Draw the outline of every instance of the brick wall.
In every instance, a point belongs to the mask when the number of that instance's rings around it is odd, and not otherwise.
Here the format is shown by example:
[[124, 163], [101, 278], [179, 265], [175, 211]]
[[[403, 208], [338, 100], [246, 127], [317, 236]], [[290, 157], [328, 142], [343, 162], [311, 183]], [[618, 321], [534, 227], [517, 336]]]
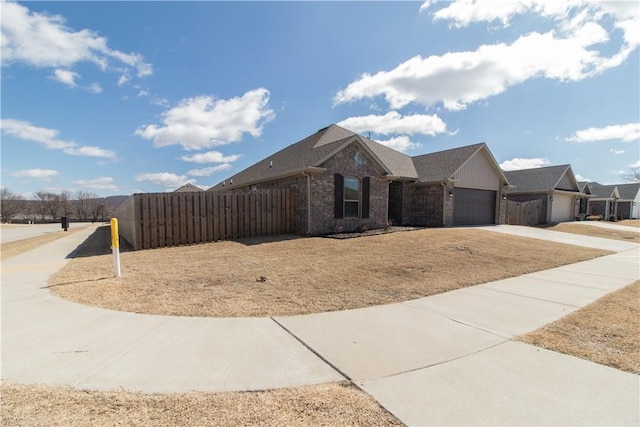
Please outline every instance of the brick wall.
[[[407, 224], [419, 226], [443, 226], [443, 210], [445, 209], [444, 188], [439, 184], [431, 186], [407, 186], [406, 213]], [[449, 209], [452, 218], [452, 205]]]
[[[312, 176], [311, 187], [311, 210], [312, 214], [311, 221], [311, 234], [316, 235], [332, 233], [337, 231], [352, 232], [364, 227], [368, 229], [383, 228], [387, 225], [388, 191], [388, 181], [381, 170], [362, 152], [356, 144], [352, 144], [323, 163], [320, 167], [327, 168], [326, 172]], [[369, 218], [348, 218], [334, 219], [334, 177], [336, 173], [346, 176], [356, 177], [361, 180], [365, 177], [370, 177], [370, 196], [369, 201], [370, 207]]]

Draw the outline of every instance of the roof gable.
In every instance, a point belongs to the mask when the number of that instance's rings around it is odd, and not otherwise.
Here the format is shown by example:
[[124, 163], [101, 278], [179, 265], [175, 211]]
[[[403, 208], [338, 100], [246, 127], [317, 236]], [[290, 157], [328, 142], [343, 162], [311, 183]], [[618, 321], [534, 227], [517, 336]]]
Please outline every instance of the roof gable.
[[204, 191], [203, 189], [190, 183], [187, 183], [175, 190], [173, 191], [176, 192], [199, 192]]
[[505, 174], [510, 184], [515, 187], [508, 191], [511, 193], [524, 193], [547, 192], [556, 190], [560, 190], [580, 192], [581, 191], [569, 164], [555, 166], [511, 171], [506, 171]]
[[506, 183], [507, 179], [495, 160], [485, 143], [471, 145], [413, 157], [413, 162], [419, 177], [419, 182], [425, 183], [430, 182], [440, 182], [453, 179], [458, 172], [475, 156], [482, 152], [489, 158], [487, 159], [501, 180]]
[[600, 185], [598, 186], [592, 186], [591, 188], [592, 194], [594, 199], [616, 199], [620, 198], [620, 196], [616, 185]]
[[634, 200], [640, 196], [640, 183], [628, 183], [626, 184], [618, 184], [617, 186], [619, 193], [621, 199], [630, 200]]

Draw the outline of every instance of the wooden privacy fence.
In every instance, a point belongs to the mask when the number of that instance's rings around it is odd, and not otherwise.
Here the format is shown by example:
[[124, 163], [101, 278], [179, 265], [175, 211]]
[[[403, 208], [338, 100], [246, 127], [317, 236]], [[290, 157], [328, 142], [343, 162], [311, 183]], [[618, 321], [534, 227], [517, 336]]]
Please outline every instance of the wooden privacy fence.
[[112, 216], [118, 218], [120, 235], [132, 245], [134, 250], [208, 242], [239, 238], [294, 233], [294, 191], [287, 189], [266, 189], [247, 192], [193, 192], [171, 193], [141, 193], [132, 195]]
[[545, 222], [545, 217], [542, 209], [543, 205], [542, 200], [535, 200], [523, 202], [519, 202], [511, 200], [507, 200], [506, 209], [506, 223], [512, 225], [537, 225]]

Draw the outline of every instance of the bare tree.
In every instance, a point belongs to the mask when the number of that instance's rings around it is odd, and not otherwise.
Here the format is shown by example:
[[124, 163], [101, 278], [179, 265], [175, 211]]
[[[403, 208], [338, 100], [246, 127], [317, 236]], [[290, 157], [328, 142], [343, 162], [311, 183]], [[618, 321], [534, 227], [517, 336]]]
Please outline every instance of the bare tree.
[[16, 193], [12, 193], [8, 188], [3, 187], [0, 192], [0, 220], [3, 222], [8, 222], [15, 216], [22, 211], [26, 206], [26, 201], [22, 195]]
[[58, 212], [60, 211], [62, 206], [62, 202], [61, 195], [55, 193], [43, 191], [41, 190], [34, 194], [39, 203], [38, 213], [41, 215], [43, 220], [47, 217], [49, 217], [53, 220], [56, 220], [58, 216]]
[[69, 218], [71, 213], [73, 209], [72, 202], [72, 193], [68, 191], [64, 191], [59, 194], [60, 205], [60, 209], [62, 213], [62, 216]]
[[94, 203], [93, 201], [99, 198], [97, 194], [86, 192], [79, 191], [76, 195], [76, 199], [72, 202], [78, 219], [83, 220], [88, 220], [91, 216], [91, 210]]
[[640, 167], [632, 167], [630, 173], [623, 176], [627, 181], [632, 182], [640, 183]]

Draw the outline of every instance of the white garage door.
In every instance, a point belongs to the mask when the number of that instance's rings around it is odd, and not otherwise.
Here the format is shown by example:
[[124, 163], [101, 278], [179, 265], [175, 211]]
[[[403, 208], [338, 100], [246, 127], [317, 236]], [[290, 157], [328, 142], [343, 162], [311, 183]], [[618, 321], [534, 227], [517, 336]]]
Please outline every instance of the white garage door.
[[564, 195], [554, 194], [552, 203], [552, 207], [551, 222], [559, 222], [574, 221], [574, 205], [573, 196], [569, 195]]

